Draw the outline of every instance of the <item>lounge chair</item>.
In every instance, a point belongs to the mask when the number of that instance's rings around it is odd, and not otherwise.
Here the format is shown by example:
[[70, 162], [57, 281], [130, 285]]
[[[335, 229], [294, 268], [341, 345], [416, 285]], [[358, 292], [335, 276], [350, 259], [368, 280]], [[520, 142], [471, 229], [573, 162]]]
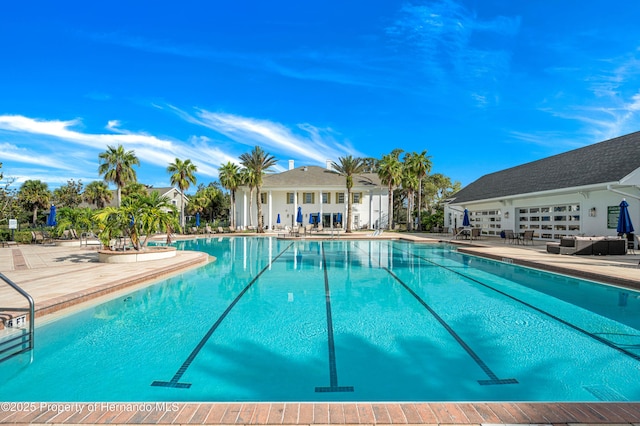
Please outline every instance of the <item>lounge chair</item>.
[[224, 229], [223, 228], [219, 226], [217, 229], [217, 233], [221, 233], [220, 234], [224, 233]]
[[42, 233], [40, 232], [31, 231], [32, 239], [32, 243], [38, 244], [42, 244], [44, 241], [44, 237]]

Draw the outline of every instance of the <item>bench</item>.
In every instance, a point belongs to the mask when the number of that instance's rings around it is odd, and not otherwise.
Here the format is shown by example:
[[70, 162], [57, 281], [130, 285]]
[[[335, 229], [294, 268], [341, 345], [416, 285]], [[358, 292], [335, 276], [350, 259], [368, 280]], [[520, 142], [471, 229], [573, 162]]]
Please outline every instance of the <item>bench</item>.
[[627, 239], [608, 237], [564, 237], [558, 242], [547, 243], [546, 252], [554, 254], [577, 255], [625, 255], [627, 251]]

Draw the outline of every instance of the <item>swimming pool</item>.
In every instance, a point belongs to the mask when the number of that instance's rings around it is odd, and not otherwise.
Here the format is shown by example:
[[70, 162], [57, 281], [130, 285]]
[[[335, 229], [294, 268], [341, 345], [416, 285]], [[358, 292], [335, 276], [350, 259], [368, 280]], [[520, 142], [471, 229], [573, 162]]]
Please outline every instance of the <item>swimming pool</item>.
[[444, 246], [391, 241], [300, 241], [239, 237], [178, 242], [179, 248], [205, 251], [219, 258], [216, 262], [37, 328], [33, 364], [27, 354], [0, 364], [0, 399], [11, 401], [595, 401], [640, 400], [640, 293], [456, 253]]

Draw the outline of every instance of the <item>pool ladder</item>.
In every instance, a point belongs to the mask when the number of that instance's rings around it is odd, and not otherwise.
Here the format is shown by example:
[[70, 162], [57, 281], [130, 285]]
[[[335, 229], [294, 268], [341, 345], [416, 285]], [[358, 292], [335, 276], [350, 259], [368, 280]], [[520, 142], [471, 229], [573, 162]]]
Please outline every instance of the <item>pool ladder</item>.
[[[0, 279], [28, 301], [29, 307], [10, 307], [0, 306], [0, 319], [3, 320], [4, 329], [0, 329], [0, 363], [14, 356], [33, 350], [34, 346], [34, 325], [35, 321], [34, 314], [34, 302], [31, 296], [16, 284], [4, 275], [0, 273]], [[13, 312], [26, 314], [14, 316], [8, 314]], [[28, 328], [24, 328], [27, 321], [27, 317], [26, 313], [28, 313]], [[19, 330], [12, 334], [11, 330]]]

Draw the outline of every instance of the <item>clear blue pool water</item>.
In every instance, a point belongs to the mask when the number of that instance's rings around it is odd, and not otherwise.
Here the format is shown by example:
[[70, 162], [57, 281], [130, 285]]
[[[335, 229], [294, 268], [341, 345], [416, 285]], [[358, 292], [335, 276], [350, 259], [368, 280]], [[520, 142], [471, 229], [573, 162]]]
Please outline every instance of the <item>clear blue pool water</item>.
[[178, 242], [179, 249], [205, 251], [219, 258], [216, 262], [37, 328], [33, 362], [28, 355], [16, 357], [0, 365], [0, 399], [7, 401], [598, 401], [640, 400], [640, 293], [460, 254], [444, 246], [385, 241], [299, 241], [239, 237]]

